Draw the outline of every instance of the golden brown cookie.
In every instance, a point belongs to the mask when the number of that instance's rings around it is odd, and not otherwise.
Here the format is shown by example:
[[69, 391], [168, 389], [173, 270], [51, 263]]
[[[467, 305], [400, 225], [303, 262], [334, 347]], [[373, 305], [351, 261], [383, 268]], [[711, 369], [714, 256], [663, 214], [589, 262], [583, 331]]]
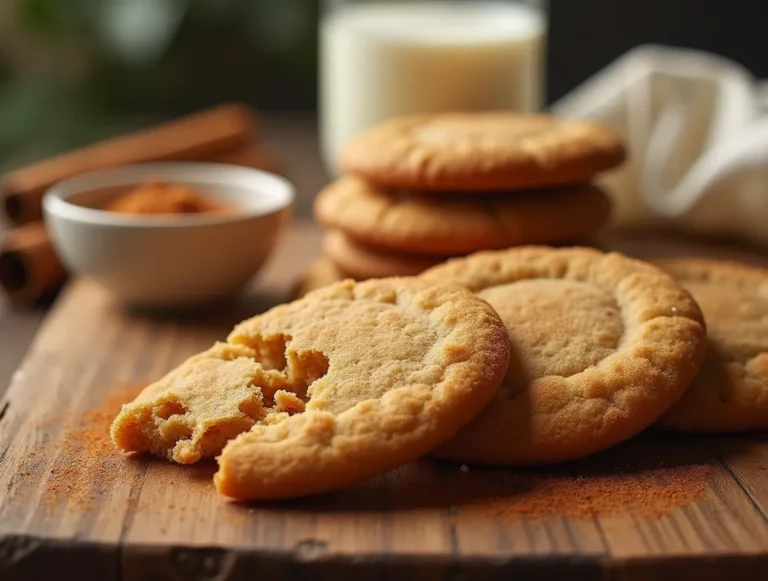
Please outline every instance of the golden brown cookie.
[[498, 393], [482, 413], [434, 454], [461, 461], [504, 465], [547, 463], [585, 456], [619, 443], [645, 429], [676, 402], [697, 372], [707, 346], [703, 318], [695, 302], [672, 278], [650, 265], [613, 253], [608, 255], [592, 249], [528, 247], [499, 252], [486, 252], [448, 262], [420, 275], [427, 281], [460, 283], [475, 291], [496, 309], [507, 327], [511, 348], [510, 368]]
[[313, 291], [348, 278], [354, 278], [341, 272], [334, 262], [327, 257], [323, 256], [313, 261], [292, 289], [291, 296], [292, 300], [298, 299]]
[[437, 255], [458, 255], [486, 249], [497, 249], [523, 244], [564, 242], [593, 233], [606, 223], [610, 215], [610, 202], [606, 194], [597, 187], [589, 184], [564, 187], [540, 192], [517, 192], [513, 195], [453, 195], [448, 199], [437, 201], [433, 198], [405, 193], [388, 193], [353, 177], [343, 177], [323, 189], [315, 200], [315, 216], [325, 225], [342, 231], [360, 242], [397, 251]]
[[359, 135], [342, 152], [339, 162], [345, 172], [357, 175], [381, 187], [445, 191], [511, 190], [586, 182], [599, 172], [621, 165], [626, 155], [621, 138], [608, 128], [589, 122], [565, 119], [544, 115], [528, 115], [509, 112], [488, 112], [408, 116], [387, 121]]
[[415, 255], [394, 251], [386, 251], [357, 242], [338, 230], [330, 230], [325, 235], [323, 245], [325, 255], [331, 259], [344, 274], [358, 280], [396, 276], [411, 276], [416, 275], [431, 267], [443, 262], [445, 258]]
[[414, 460], [445, 440], [481, 410], [497, 390], [510, 358], [504, 325], [491, 307], [476, 295], [456, 285], [434, 285], [411, 277], [355, 283], [347, 279], [239, 324], [224, 343], [188, 360], [124, 407], [111, 428], [114, 441], [123, 451], [149, 451], [185, 464], [218, 453], [219, 470], [214, 479], [218, 492], [237, 499], [287, 498], [335, 489]]
[[707, 355], [699, 373], [678, 403], [657, 422], [658, 427], [695, 432], [736, 432], [768, 428], [768, 270], [712, 260], [688, 259], [676, 259], [656, 263], [683, 285], [699, 304], [707, 321], [708, 347]]

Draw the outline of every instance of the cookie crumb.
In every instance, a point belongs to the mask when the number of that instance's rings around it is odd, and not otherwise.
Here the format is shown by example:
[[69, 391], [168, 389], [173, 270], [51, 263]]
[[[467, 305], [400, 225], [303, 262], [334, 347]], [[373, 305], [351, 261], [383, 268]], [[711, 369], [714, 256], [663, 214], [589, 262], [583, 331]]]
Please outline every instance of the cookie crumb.
[[274, 396], [275, 404], [274, 409], [276, 413], [280, 413], [284, 412], [290, 415], [305, 412], [305, 402], [298, 397], [295, 393], [284, 390], [277, 390]]
[[461, 465], [460, 470], [461, 472], [465, 473], [469, 472], [469, 467], [466, 465]]

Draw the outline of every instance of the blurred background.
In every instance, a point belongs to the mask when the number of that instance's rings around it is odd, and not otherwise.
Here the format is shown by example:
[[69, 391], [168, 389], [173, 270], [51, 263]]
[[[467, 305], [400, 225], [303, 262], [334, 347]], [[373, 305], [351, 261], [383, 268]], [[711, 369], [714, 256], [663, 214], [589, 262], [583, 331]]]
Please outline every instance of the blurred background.
[[[317, 22], [323, 3], [317, 0], [0, 0], [0, 167], [5, 168], [159, 119], [187, 112], [227, 100], [241, 100], [252, 104], [269, 120], [281, 120], [285, 129], [279, 138], [291, 142], [290, 131], [313, 120], [317, 101]], [[767, 1], [755, 0], [550, 0], [547, 69], [547, 103], [556, 99], [632, 47], [651, 42], [705, 49], [737, 60], [759, 77], [768, 78]]]

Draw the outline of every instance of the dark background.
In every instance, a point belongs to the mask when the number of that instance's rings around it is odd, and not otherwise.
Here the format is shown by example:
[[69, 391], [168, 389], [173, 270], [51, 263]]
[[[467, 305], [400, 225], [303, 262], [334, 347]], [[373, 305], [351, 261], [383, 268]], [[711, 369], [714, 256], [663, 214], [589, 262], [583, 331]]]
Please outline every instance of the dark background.
[[550, 100], [556, 99], [629, 49], [640, 44], [657, 43], [701, 49], [717, 53], [737, 61], [761, 78], [768, 78], [768, 0], [551, 0], [550, 38], [548, 95]]
[[[0, 0], [0, 163], [9, 163], [31, 148], [37, 154], [84, 143], [152, 119], [180, 114], [225, 100], [243, 100], [272, 115], [312, 116], [316, 105], [318, 0]], [[548, 102], [556, 99], [631, 48], [648, 42], [707, 49], [740, 62], [758, 76], [768, 79], [768, 0], [550, 0], [550, 23], [548, 52]], [[126, 27], [134, 18], [117, 10], [128, 6], [143, 12], [144, 24]], [[147, 43], [146, 32], [169, 20], [174, 23]]]

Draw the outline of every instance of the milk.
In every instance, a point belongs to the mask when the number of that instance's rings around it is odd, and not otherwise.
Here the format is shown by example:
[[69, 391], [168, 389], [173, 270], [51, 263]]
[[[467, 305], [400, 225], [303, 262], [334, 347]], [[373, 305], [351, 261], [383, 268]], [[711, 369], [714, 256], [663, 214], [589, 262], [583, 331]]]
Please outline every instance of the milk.
[[335, 173], [337, 155], [349, 140], [363, 130], [383, 120], [397, 115], [458, 110], [508, 109], [531, 112], [542, 107], [542, 98], [546, 20], [540, 12], [520, 4], [489, 2], [454, 3], [442, 2], [371, 2], [342, 6], [326, 14], [321, 23], [321, 75], [320, 98], [322, 145], [327, 167]]

